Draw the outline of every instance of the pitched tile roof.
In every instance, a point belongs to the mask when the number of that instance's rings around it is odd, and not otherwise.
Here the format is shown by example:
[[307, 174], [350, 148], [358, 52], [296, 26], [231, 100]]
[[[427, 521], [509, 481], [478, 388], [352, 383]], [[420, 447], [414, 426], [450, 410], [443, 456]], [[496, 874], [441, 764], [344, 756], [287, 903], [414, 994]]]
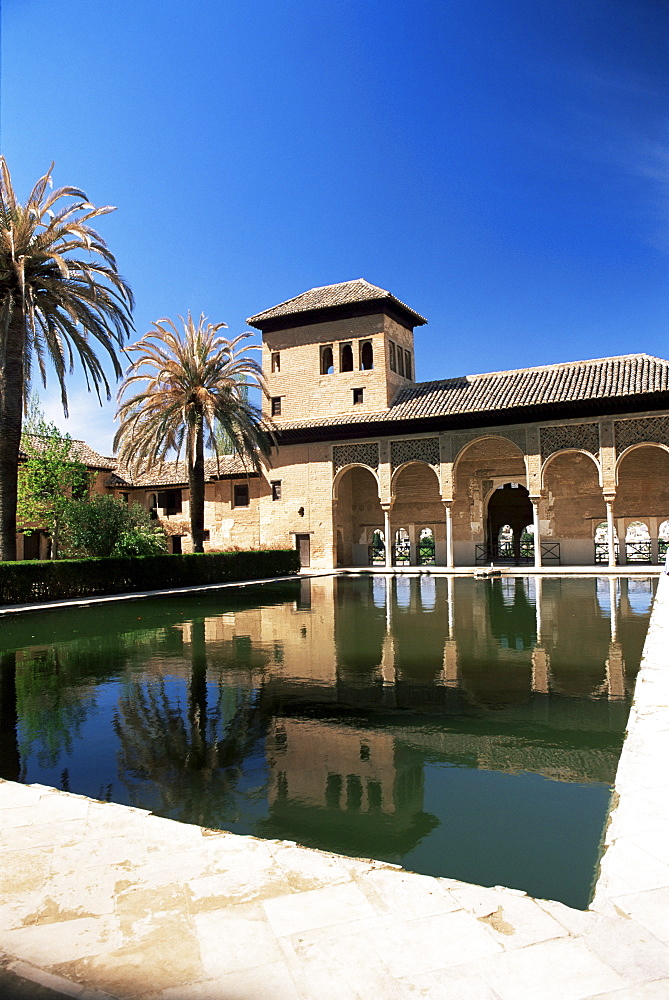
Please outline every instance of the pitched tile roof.
[[[157, 488], [178, 487], [186, 487], [188, 483], [187, 465], [183, 462], [168, 461], [134, 477], [124, 464], [118, 463], [107, 484], [113, 488], [133, 487]], [[221, 456], [219, 462], [215, 458], [205, 459], [205, 481], [210, 481], [222, 477], [243, 477], [256, 475], [252, 469], [246, 467], [238, 456]]]
[[[116, 464], [116, 460], [112, 458], [104, 457], [92, 449], [82, 440], [76, 439], [72, 439], [72, 453], [73, 457], [85, 464], [89, 469], [110, 470], [114, 468]], [[41, 439], [38, 435], [25, 435], [31, 439], [37, 447]], [[27, 457], [26, 452], [21, 448], [19, 452], [19, 458], [25, 460]]]
[[247, 319], [249, 325], [261, 328], [265, 321], [292, 316], [302, 313], [321, 310], [339, 306], [386, 299], [411, 315], [414, 320], [414, 325], [424, 325], [427, 320], [389, 292], [371, 284], [364, 279], [360, 278], [354, 280], [320, 287], [316, 287]]
[[643, 354], [614, 357], [465, 376], [458, 378], [410, 384], [400, 390], [390, 406], [382, 411], [338, 415], [317, 420], [286, 421], [275, 419], [279, 432], [285, 430], [359, 423], [377, 423], [491, 413], [505, 410], [581, 401], [614, 399], [629, 396], [669, 392], [669, 361]]

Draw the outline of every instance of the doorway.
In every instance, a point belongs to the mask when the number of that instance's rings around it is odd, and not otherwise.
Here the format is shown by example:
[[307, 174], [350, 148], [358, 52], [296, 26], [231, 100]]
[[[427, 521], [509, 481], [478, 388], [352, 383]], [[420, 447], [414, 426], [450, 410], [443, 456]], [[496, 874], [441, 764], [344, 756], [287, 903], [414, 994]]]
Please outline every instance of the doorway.
[[521, 562], [521, 541], [528, 525], [533, 524], [533, 510], [528, 491], [524, 486], [518, 483], [509, 482], [498, 487], [493, 493], [488, 503], [487, 532], [487, 546], [488, 560], [511, 561], [517, 565]]
[[296, 547], [299, 553], [301, 566], [303, 568], [310, 567], [310, 534], [296, 534], [295, 538], [296, 542]]

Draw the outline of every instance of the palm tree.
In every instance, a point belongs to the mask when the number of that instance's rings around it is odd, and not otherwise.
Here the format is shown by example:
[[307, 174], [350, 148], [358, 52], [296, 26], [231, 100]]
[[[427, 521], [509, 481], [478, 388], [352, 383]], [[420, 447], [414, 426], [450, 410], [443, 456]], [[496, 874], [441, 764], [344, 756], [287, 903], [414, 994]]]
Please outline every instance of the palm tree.
[[[225, 323], [210, 324], [202, 314], [197, 325], [190, 314], [183, 323], [183, 337], [170, 319], [159, 319], [141, 340], [127, 349], [139, 355], [129, 368], [119, 393], [119, 429], [113, 441], [120, 460], [135, 474], [166, 460], [168, 453], [185, 451], [190, 492], [190, 514], [193, 551], [203, 552], [205, 475], [204, 460], [205, 445], [219, 455], [217, 437], [222, 429], [236, 453], [256, 471], [262, 469], [262, 459], [268, 460], [271, 449], [271, 427], [257, 407], [249, 401], [246, 388], [255, 384], [265, 391], [261, 366], [238, 347], [251, 333], [243, 333], [231, 341], [217, 334]], [[139, 381], [147, 383], [141, 391], [121, 402], [128, 387]]]
[[123, 374], [115, 352], [133, 328], [131, 317], [133, 298], [129, 286], [119, 274], [115, 259], [102, 239], [90, 225], [91, 221], [114, 210], [112, 206], [95, 208], [80, 189], [66, 186], [50, 192], [53, 166], [36, 184], [25, 204], [18, 203], [4, 156], [0, 156], [0, 560], [16, 559], [16, 509], [18, 462], [23, 415], [29, 393], [34, 360], [44, 385], [50, 361], [60, 386], [64, 414], [68, 413], [65, 379], [78, 357], [88, 386], [111, 397], [110, 388], [101, 363], [91, 345], [91, 339], [101, 345], [109, 356], [116, 378]]

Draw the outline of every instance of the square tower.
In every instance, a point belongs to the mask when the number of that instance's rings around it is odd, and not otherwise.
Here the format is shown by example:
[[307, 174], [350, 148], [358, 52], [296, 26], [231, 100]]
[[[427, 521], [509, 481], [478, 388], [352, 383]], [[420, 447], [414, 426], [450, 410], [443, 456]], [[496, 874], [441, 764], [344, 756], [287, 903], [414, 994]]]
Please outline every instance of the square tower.
[[270, 398], [264, 401], [265, 412], [277, 423], [308, 420], [330, 415], [384, 411], [389, 406], [398, 391], [415, 380], [413, 329], [428, 321], [386, 291], [361, 279], [315, 288], [249, 318], [248, 324], [262, 331], [263, 341], [263, 367]]

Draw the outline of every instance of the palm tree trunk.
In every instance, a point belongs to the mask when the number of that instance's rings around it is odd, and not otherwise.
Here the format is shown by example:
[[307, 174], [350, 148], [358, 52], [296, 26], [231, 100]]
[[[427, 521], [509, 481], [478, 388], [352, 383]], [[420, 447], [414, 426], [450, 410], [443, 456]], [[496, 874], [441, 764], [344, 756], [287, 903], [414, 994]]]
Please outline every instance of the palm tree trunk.
[[16, 518], [18, 466], [23, 410], [25, 322], [23, 315], [16, 309], [9, 326], [4, 356], [0, 373], [0, 561], [16, 560]]
[[203, 552], [204, 528], [204, 494], [205, 490], [204, 453], [204, 431], [201, 413], [195, 431], [195, 455], [189, 454], [190, 517], [193, 552]]

